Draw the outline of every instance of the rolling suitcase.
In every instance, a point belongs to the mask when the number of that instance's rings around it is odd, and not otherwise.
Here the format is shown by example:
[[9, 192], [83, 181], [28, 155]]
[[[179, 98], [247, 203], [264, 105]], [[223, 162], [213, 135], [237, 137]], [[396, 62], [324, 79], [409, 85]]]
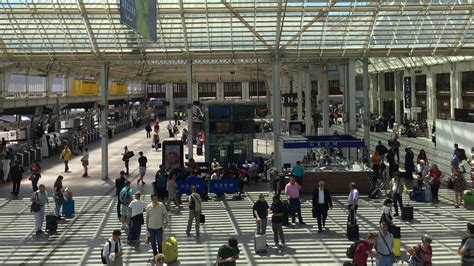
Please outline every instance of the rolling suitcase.
[[282, 225], [285, 226], [289, 226], [289, 210], [288, 203], [287, 201], [283, 201], [282, 204], [283, 205], [284, 213], [282, 221]]
[[474, 207], [474, 190], [465, 190], [464, 193], [463, 197], [465, 206], [470, 206]]
[[391, 233], [392, 233], [394, 239], [400, 239], [401, 237], [401, 227], [393, 226], [389, 226], [389, 230], [387, 230]]
[[[357, 223], [353, 224], [349, 222], [347, 225], [347, 232], [346, 232], [348, 240], [355, 241], [359, 240], [359, 225], [358, 227]], [[350, 217], [349, 221], [353, 221], [352, 217]], [[349, 213], [351, 213], [350, 211], [349, 209]]]
[[174, 262], [177, 260], [178, 256], [178, 246], [176, 238], [174, 236], [170, 236], [162, 242], [162, 243], [163, 254], [165, 258], [165, 263], [169, 264]]
[[50, 214], [46, 216], [46, 230], [50, 232], [51, 233], [53, 233], [57, 231], [58, 225], [57, 220], [57, 216], [53, 214]]
[[74, 200], [70, 199], [72, 200], [68, 200], [64, 201], [62, 210], [63, 216], [68, 217], [73, 217], [75, 214], [75, 204]]
[[[409, 204], [409, 201], [407, 205], [406, 205], [402, 208], [401, 209], [402, 216], [401, 219], [404, 220], [408, 221], [412, 221], [414, 216], [414, 207]], [[403, 195], [402, 196], [403, 198]]]
[[381, 192], [379, 188], [380, 187], [375, 186], [377, 187], [375, 187], [370, 190], [369, 189], [368, 195], [370, 199], [374, 199], [378, 198]]
[[254, 241], [254, 245], [255, 251], [257, 254], [262, 253], [266, 253], [266, 236], [265, 234], [261, 235], [259, 234], [255, 234]]

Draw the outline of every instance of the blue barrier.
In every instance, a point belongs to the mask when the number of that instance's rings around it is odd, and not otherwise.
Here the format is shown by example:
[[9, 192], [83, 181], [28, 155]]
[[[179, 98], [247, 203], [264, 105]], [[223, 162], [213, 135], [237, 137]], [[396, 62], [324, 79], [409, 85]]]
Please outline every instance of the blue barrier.
[[223, 179], [219, 180], [210, 180], [210, 193], [222, 194], [223, 193], [236, 193], [238, 192], [239, 184], [239, 180], [237, 179]]
[[189, 176], [186, 180], [176, 180], [177, 186], [177, 190], [178, 190], [180, 194], [187, 194], [187, 195], [191, 194], [191, 187], [192, 185], [196, 186], [197, 191], [200, 195], [204, 195], [206, 191], [206, 188], [204, 179], [197, 177], [193, 177]]

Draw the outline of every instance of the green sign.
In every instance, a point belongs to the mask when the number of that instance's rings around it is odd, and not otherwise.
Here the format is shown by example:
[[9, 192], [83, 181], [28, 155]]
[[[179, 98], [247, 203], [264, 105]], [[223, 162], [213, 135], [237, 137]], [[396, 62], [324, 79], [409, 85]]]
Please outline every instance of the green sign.
[[157, 42], [157, 31], [156, 27], [157, 21], [157, 8], [156, 10], [157, 0], [120, 0], [120, 21], [132, 29], [146, 38], [152, 40], [153, 42]]

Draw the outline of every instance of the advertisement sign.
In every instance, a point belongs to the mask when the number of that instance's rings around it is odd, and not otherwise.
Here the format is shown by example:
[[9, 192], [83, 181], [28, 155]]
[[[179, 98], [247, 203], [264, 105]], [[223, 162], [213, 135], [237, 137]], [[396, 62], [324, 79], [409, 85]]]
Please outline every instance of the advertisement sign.
[[127, 91], [127, 83], [125, 82], [119, 82], [113, 81], [110, 86], [109, 93], [111, 95], [125, 95]]
[[297, 93], [284, 93], [286, 94], [281, 94], [282, 102], [283, 106], [288, 107], [293, 107], [297, 106], [298, 96], [297, 98]]
[[411, 108], [412, 104], [411, 89], [411, 77], [409, 76], [405, 77], [404, 78], [404, 94], [405, 104], [405, 108]]
[[120, 22], [126, 25], [139, 34], [148, 39], [156, 43], [157, 41], [157, 8], [156, 10], [157, 0], [120, 0]]
[[181, 141], [163, 141], [162, 144], [162, 161], [165, 166], [166, 169], [171, 169], [184, 168], [184, 157], [183, 142]]
[[71, 95], [74, 96], [89, 96], [98, 95], [99, 90], [98, 92], [99, 85], [98, 87], [98, 82], [94, 80], [73, 80], [72, 83], [72, 90]]
[[180, 194], [187, 194], [187, 195], [191, 194], [191, 186], [196, 186], [197, 191], [200, 195], [204, 195], [206, 190], [205, 182], [204, 182], [203, 178], [190, 176], [185, 180], [176, 180], [177, 188]]
[[237, 179], [223, 179], [219, 180], [210, 180], [210, 193], [222, 194], [223, 193], [236, 193], [238, 192], [239, 184], [239, 180]]

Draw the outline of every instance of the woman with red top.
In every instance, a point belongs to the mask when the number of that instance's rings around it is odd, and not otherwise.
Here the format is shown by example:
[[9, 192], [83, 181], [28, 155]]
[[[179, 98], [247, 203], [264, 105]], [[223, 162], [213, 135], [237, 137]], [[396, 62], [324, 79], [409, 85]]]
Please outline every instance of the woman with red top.
[[352, 261], [352, 265], [357, 266], [363, 266], [367, 265], [368, 256], [375, 257], [377, 256], [377, 254], [373, 249], [375, 243], [377, 239], [377, 234], [371, 231], [368, 235], [368, 239], [363, 241], [358, 244], [357, 245], [354, 252], [354, 257]]
[[432, 264], [432, 248], [431, 246], [432, 238], [430, 235], [426, 234], [422, 236], [422, 243], [409, 248], [408, 252], [411, 256], [409, 260], [409, 265], [416, 265], [431, 266]]
[[419, 153], [417, 157], [417, 164], [421, 163], [420, 162], [420, 160], [425, 160], [423, 161], [427, 164], [425, 165], [428, 165], [428, 162], [426, 152], [425, 153], [424, 149], [420, 149]]
[[429, 182], [431, 186], [432, 200], [433, 204], [439, 203], [438, 194], [439, 189], [441, 182], [441, 172], [438, 168], [436, 164], [433, 164], [430, 169], [427, 175], [427, 178], [429, 178]]

